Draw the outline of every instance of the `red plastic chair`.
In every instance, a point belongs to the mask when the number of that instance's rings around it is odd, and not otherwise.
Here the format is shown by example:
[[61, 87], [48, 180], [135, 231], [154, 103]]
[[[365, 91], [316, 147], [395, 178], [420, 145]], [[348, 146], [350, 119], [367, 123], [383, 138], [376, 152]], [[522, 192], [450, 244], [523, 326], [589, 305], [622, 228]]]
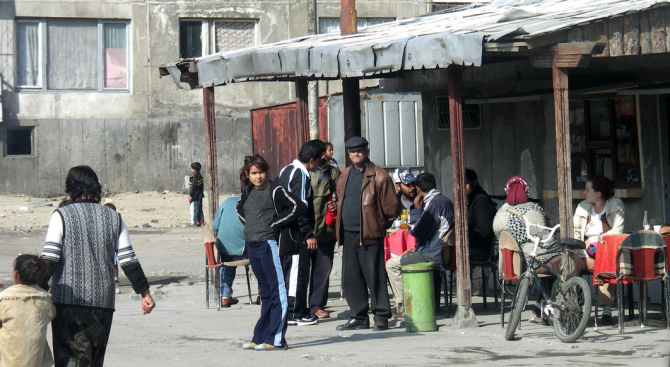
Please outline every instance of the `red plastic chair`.
[[[619, 317], [619, 332], [624, 333], [623, 283], [641, 283], [639, 286], [640, 292], [639, 307], [641, 327], [645, 325], [647, 313], [647, 281], [663, 280], [663, 291], [667, 299], [670, 289], [668, 265], [666, 261], [666, 244], [660, 236], [652, 231], [641, 231], [636, 234], [628, 236], [621, 244], [616, 256], [616, 273], [599, 273], [596, 278], [596, 284], [600, 284], [605, 279], [616, 279]], [[663, 311], [666, 321], [670, 315], [670, 307], [666, 304]], [[598, 307], [598, 301], [597, 296], [595, 305], [597, 313]], [[667, 327], [670, 329], [670, 321]]]

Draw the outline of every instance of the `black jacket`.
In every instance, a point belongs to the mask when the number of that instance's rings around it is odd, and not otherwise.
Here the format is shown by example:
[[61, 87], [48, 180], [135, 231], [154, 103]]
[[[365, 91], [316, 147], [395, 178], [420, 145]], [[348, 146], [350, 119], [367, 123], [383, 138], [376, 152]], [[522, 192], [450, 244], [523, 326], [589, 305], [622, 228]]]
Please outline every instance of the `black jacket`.
[[196, 172], [194, 176], [190, 177], [189, 182], [190, 190], [189, 195], [192, 200], [202, 200], [204, 197], [204, 181], [202, 176], [200, 172]]
[[[302, 168], [294, 162], [280, 171], [280, 176], [271, 183], [271, 190], [275, 211], [275, 215], [270, 226], [278, 233], [279, 255], [290, 255], [297, 254], [300, 246], [306, 246], [305, 240], [313, 236], [315, 216], [312, 201], [312, 194], [310, 176], [305, 174], [304, 165]], [[237, 204], [237, 211], [241, 221], [245, 224], [244, 204], [253, 186], [249, 185], [243, 192], [240, 200]]]
[[495, 237], [492, 226], [496, 211], [496, 206], [485, 191], [478, 185], [467, 197], [468, 222], [469, 246], [473, 248], [479, 248], [489, 250], [493, 246]]

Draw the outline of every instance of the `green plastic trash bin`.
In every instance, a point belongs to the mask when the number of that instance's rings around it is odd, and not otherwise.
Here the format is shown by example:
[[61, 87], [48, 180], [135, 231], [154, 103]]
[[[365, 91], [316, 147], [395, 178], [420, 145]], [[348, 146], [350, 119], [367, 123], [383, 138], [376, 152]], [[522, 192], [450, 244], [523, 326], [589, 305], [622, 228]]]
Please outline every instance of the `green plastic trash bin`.
[[433, 270], [434, 264], [430, 262], [402, 266], [401, 271], [403, 279], [404, 299], [404, 313], [407, 332], [421, 332], [436, 331], [437, 327], [435, 317], [435, 306], [433, 276]]

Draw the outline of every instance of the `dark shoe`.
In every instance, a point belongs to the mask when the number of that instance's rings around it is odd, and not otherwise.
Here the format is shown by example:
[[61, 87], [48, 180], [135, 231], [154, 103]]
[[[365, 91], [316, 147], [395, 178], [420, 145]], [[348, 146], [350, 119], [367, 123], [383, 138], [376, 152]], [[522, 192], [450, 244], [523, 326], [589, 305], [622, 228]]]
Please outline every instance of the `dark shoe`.
[[611, 315], [603, 315], [601, 319], [601, 324], [604, 326], [613, 326], [613, 320]]
[[221, 300], [221, 307], [230, 307], [233, 305], [237, 304], [239, 301], [235, 298], [225, 298]]
[[377, 320], [376, 322], [375, 320], [373, 331], [379, 331], [388, 330], [389, 326], [388, 325], [388, 320]]
[[337, 326], [336, 330], [341, 331], [352, 330], [369, 329], [370, 325], [369, 324], [369, 320], [351, 319], [349, 319], [345, 324]]
[[323, 310], [317, 310], [314, 315], [320, 318], [330, 318], [330, 317], [329, 313]]

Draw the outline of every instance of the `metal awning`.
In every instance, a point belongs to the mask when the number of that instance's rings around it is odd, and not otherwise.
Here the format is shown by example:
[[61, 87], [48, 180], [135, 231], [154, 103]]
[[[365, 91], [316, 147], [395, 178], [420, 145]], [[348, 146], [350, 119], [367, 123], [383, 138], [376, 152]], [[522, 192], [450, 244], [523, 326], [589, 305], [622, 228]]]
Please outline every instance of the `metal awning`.
[[238, 82], [261, 80], [284, 80], [305, 79], [316, 80], [361, 77], [382, 77], [386, 74], [407, 70], [444, 68], [451, 64], [473, 66], [482, 66], [483, 44], [503, 40], [525, 40], [612, 17], [621, 16], [663, 4], [669, 4], [670, 0], [497, 0], [490, 4], [473, 6], [367, 27], [352, 35], [325, 34], [306, 36], [270, 44], [214, 54], [188, 61], [174, 62], [160, 68], [161, 76], [170, 75], [180, 89], [185, 81], [191, 88], [208, 87]]

